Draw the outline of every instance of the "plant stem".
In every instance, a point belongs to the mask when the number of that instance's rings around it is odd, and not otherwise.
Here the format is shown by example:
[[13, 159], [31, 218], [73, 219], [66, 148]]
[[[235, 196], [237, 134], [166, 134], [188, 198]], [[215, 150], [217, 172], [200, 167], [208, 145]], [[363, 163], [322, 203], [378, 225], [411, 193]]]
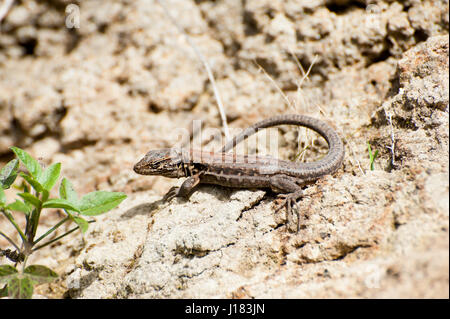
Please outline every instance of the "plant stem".
[[212, 72], [208, 62], [196, 45], [191, 39], [188, 35], [184, 29], [170, 13], [164, 2], [160, 0], [156, 0], [163, 9], [166, 15], [171, 22], [185, 38], [188, 43], [194, 51], [199, 60], [203, 63], [205, 69], [211, 83], [213, 89], [214, 95], [216, 99], [224, 130], [224, 134], [227, 142], [231, 139], [228, 127], [227, 120], [221, 97], [218, 89]]
[[[68, 235], [81, 227], [77, 226], [75, 227], [64, 234], [55, 238], [56, 239], [50, 240], [50, 241], [46, 243], [36, 247], [31, 250], [31, 252], [35, 252], [35, 251], [53, 243], [54, 242]], [[88, 221], [88, 223], [91, 223], [96, 221]]]
[[27, 260], [29, 256], [30, 255], [26, 255], [23, 262], [22, 268], [22, 272], [23, 274], [26, 266]]
[[27, 238], [25, 234], [22, 231], [15, 221], [13, 217], [10, 213], [5, 211], [6, 210], [1, 209], [1, 211], [4, 215], [12, 224], [18, 232], [24, 242], [28, 239]]
[[57, 229], [59, 227], [67, 221], [70, 220], [70, 217], [65, 217], [64, 219], [59, 222], [50, 229], [44, 234], [38, 238], [38, 239], [33, 242], [33, 245], [35, 245], [41, 240]]
[[0, 235], [1, 235], [9, 242], [13, 245], [18, 252], [20, 252], [20, 251], [19, 247], [15, 244], [13, 240], [8, 237], [7, 235], [0, 231]]
[[306, 151], [309, 147], [308, 145], [300, 151], [295, 157], [294, 161], [297, 161]]
[[[39, 222], [40, 214], [42, 209], [39, 204], [39, 207], [36, 207], [33, 211], [31, 217], [30, 234], [27, 234], [29, 238], [30, 243], [32, 243], [34, 239], [37, 229]], [[36, 192], [36, 197], [39, 198], [39, 194], [40, 193]]]

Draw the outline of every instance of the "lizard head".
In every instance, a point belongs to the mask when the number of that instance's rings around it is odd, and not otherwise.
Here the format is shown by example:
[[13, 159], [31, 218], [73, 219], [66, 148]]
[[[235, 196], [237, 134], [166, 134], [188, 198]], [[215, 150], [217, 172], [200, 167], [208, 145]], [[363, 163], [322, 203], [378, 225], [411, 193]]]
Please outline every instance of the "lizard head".
[[134, 171], [139, 174], [144, 175], [156, 175], [175, 178], [181, 177], [185, 176], [181, 163], [182, 163], [182, 153], [181, 149], [169, 148], [161, 149], [149, 151], [139, 162], [134, 165]]

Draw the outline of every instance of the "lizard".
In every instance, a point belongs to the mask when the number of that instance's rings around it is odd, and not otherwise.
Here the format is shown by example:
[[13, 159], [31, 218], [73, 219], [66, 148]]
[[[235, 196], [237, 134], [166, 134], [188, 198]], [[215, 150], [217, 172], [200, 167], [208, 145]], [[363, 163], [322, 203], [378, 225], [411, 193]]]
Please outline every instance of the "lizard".
[[[278, 197], [282, 199], [281, 204], [276, 208], [275, 213], [286, 206], [287, 226], [292, 222], [292, 208], [302, 196], [302, 186], [313, 182], [326, 175], [335, 173], [342, 164], [345, 152], [343, 142], [337, 133], [330, 125], [323, 121], [309, 116], [297, 114], [286, 114], [272, 117], [256, 123], [247, 128], [223, 146], [220, 152], [209, 152], [191, 149], [171, 148], [158, 149], [149, 151], [133, 168], [136, 173], [143, 175], [157, 175], [172, 178], [188, 177], [180, 187], [172, 187], [164, 197], [162, 201], [168, 201], [175, 197], [181, 197], [188, 198], [198, 184], [203, 183], [238, 188], [270, 188], [273, 192], [281, 193]], [[255, 133], [260, 129], [272, 127], [279, 125], [293, 125], [306, 127], [316, 132], [324, 138], [328, 144], [329, 151], [324, 157], [317, 161], [309, 163], [297, 163], [267, 156], [247, 155], [237, 155], [233, 153], [226, 153], [239, 143]], [[300, 216], [298, 211], [297, 226], [298, 233], [300, 225]]]

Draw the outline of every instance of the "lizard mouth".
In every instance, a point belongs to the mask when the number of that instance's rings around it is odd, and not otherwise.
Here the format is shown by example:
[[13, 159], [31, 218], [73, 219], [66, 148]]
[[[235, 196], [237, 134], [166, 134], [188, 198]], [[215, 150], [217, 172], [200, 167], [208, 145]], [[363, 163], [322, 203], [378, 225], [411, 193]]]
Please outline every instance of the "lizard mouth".
[[135, 173], [141, 174], [146, 171], [146, 170], [142, 162], [142, 160], [140, 161], [134, 165], [133, 169]]

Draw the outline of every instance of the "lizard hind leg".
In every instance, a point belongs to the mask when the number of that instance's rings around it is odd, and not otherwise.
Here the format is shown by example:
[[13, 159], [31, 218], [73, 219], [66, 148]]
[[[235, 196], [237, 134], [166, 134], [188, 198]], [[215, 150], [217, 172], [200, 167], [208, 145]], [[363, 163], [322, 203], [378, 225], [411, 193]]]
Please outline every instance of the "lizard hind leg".
[[[278, 192], [282, 192], [283, 194], [278, 195], [278, 198], [282, 198], [282, 202], [276, 207], [275, 212], [277, 212], [286, 206], [286, 212], [287, 226], [292, 225], [292, 221], [293, 217], [292, 210], [296, 203], [303, 195], [303, 189], [298, 185], [302, 182], [298, 180], [289, 176], [282, 176], [278, 175], [273, 177], [272, 177], [270, 182], [272, 190]], [[297, 210], [297, 233], [300, 228], [300, 210]]]
[[[298, 199], [300, 199], [303, 195], [303, 191], [304, 190], [300, 189], [297, 191], [292, 193], [286, 194], [281, 194], [277, 197], [282, 199], [282, 202], [276, 207], [275, 212], [277, 212], [283, 208], [284, 207], [286, 207], [286, 211], [287, 225], [292, 225], [293, 221], [293, 211], [292, 213], [293, 208], [296, 204]], [[300, 228], [300, 209], [297, 209], [297, 230], [295, 231], [299, 232]]]

